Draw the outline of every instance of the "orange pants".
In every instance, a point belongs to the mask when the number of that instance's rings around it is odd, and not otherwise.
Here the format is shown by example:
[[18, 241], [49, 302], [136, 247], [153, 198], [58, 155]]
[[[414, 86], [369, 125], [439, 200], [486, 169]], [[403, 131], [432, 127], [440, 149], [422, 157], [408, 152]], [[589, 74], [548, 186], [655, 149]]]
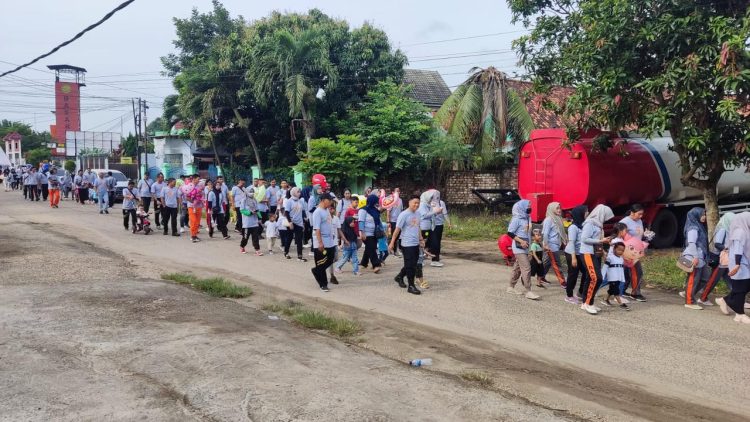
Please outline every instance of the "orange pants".
[[188, 208], [189, 218], [189, 222], [191, 237], [196, 237], [198, 236], [201, 218], [202, 216], [203, 208], [197, 208], [192, 207]]
[[49, 192], [49, 197], [50, 205], [51, 207], [58, 206], [60, 201], [60, 190], [58, 189], [50, 189]]

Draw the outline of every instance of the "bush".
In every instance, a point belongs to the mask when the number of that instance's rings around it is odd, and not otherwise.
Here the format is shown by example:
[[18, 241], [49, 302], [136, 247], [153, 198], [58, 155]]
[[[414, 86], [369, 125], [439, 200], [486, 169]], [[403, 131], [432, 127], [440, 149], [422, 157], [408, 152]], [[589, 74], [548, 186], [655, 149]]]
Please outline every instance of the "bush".
[[76, 166], [76, 162], [73, 160], [66, 160], [64, 164], [64, 169], [70, 173], [71, 173], [75, 172]]
[[363, 331], [359, 323], [348, 319], [333, 317], [321, 311], [305, 309], [301, 304], [292, 301], [288, 301], [283, 303], [275, 303], [266, 304], [262, 309], [271, 312], [291, 317], [292, 321], [301, 326], [309, 329], [322, 330], [340, 338], [347, 338], [355, 336]]

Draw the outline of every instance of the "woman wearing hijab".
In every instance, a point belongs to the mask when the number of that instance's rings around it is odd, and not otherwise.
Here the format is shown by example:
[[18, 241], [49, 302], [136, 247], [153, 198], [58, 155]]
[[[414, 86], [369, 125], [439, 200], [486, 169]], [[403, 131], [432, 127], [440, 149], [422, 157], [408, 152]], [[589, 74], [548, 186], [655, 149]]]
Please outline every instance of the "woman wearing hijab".
[[684, 230], [684, 234], [686, 247], [682, 253], [682, 256], [692, 260], [695, 269], [687, 276], [685, 292], [685, 307], [689, 309], [698, 310], [703, 310], [702, 306], [696, 303], [702, 280], [707, 281], [710, 275], [710, 268], [707, 264], [708, 240], [707, 231], [705, 226], [706, 218], [705, 209], [698, 207], [694, 207], [688, 212]]
[[587, 205], [576, 206], [571, 212], [572, 222], [568, 229], [568, 241], [565, 247], [565, 253], [567, 266], [568, 270], [566, 284], [566, 297], [565, 301], [572, 304], [579, 305], [582, 294], [582, 282], [579, 286], [579, 296], [574, 296], [574, 290], [580, 274], [581, 275], [585, 272], [580, 270], [584, 260], [580, 254], [581, 244], [581, 230], [588, 212]]
[[363, 257], [361, 263], [363, 267], [367, 267], [368, 263], [371, 264], [375, 273], [380, 271], [381, 264], [378, 257], [377, 248], [376, 227], [382, 228], [382, 224], [380, 218], [380, 212], [377, 207], [379, 203], [379, 199], [377, 195], [371, 194], [367, 198], [365, 207], [359, 210], [358, 215], [358, 224], [361, 238], [365, 246]]
[[750, 324], [750, 318], [744, 312], [747, 293], [750, 291], [750, 212], [744, 212], [737, 215], [733, 220], [730, 227], [729, 236], [730, 247], [729, 248], [729, 275], [732, 281], [731, 292], [723, 298], [717, 298], [716, 302], [720, 307], [723, 314], [729, 315], [731, 310], [736, 314], [733, 321], [744, 324]]
[[[641, 288], [643, 277], [643, 271], [641, 262], [637, 261], [632, 269], [625, 266], [625, 283], [623, 294], [639, 302], [646, 302], [646, 298], [641, 293]], [[619, 222], [627, 226], [627, 235], [631, 237], [635, 237], [645, 241], [651, 240], [643, 236], [646, 234], [642, 220], [644, 213], [644, 207], [640, 204], [631, 204], [628, 215]], [[625, 293], [629, 286], [631, 290], [629, 294]]]
[[242, 220], [242, 239], [240, 245], [242, 255], [247, 253], [245, 249], [249, 239], [252, 238], [252, 242], [256, 257], [264, 255], [260, 250], [259, 238], [261, 230], [258, 217], [258, 203], [254, 195], [254, 188], [247, 189], [247, 195], [240, 201], [240, 213]]
[[731, 223], [736, 215], [731, 212], [727, 212], [721, 218], [718, 223], [713, 236], [709, 244], [709, 266], [714, 267], [707, 283], [701, 287], [702, 291], [701, 296], [697, 301], [701, 306], [711, 306], [714, 304], [709, 301], [709, 296], [720, 279], [724, 279], [731, 292], [731, 279], [728, 275], [729, 270], [728, 265], [723, 265], [720, 261], [720, 255], [722, 251], [728, 250], [730, 246], [729, 237], [729, 232]]
[[542, 276], [544, 281], [547, 281], [544, 279], [551, 266], [561, 286], [565, 289], [566, 283], [561, 271], [562, 261], [562, 254], [561, 247], [568, 243], [568, 237], [563, 223], [561, 206], [559, 202], [553, 202], [548, 205], [546, 213], [546, 217], [543, 222], [542, 233], [544, 253]]
[[524, 199], [517, 202], [512, 208], [512, 218], [508, 227], [508, 236], [513, 239], [512, 250], [516, 258], [513, 267], [513, 272], [510, 280], [510, 284], [506, 291], [512, 294], [524, 294], [515, 289], [516, 283], [520, 280], [525, 290], [525, 298], [536, 300], [540, 297], [531, 291], [531, 267], [529, 256], [530, 228], [531, 224], [529, 215], [531, 211], [530, 201]]
[[[303, 262], [308, 260], [302, 256], [303, 246], [303, 237], [306, 218], [306, 204], [305, 200], [301, 198], [301, 190], [297, 187], [293, 187], [289, 192], [289, 197], [284, 204], [284, 211], [287, 221], [292, 222], [292, 233], [287, 236], [293, 236], [296, 244], [298, 261]], [[286, 259], [292, 259], [289, 255], [289, 251], [291, 244], [291, 238], [285, 246], [284, 254]]]
[[583, 290], [586, 294], [584, 302], [580, 308], [590, 314], [595, 315], [601, 310], [594, 305], [595, 296], [602, 282], [601, 271], [601, 246], [610, 242], [612, 237], [604, 237], [604, 232], [603, 227], [606, 222], [614, 217], [613, 211], [607, 206], [599, 204], [595, 207], [584, 222], [581, 231], [581, 245], [580, 250], [585, 268], [583, 272]]

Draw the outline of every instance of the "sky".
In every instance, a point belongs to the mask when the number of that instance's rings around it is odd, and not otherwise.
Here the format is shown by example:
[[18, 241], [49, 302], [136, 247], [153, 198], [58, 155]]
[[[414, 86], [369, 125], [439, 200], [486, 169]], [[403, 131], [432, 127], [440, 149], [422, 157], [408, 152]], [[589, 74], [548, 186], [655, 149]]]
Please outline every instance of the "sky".
[[[54, 75], [46, 65], [66, 64], [87, 68], [86, 85], [81, 92], [82, 130], [122, 132], [126, 135], [133, 127], [131, 98], [143, 97], [149, 104], [148, 121], [161, 115], [163, 98], [174, 92], [169, 78], [160, 75], [163, 69], [159, 58], [175, 50], [172, 43], [175, 37], [173, 17], [188, 18], [193, 8], [205, 13], [212, 9], [211, 0], [137, 0], [104, 23], [71, 44], [28, 68], [0, 79], [0, 119], [19, 120], [32, 125], [37, 130], [49, 130], [49, 125], [54, 123]], [[314, 7], [331, 16], [347, 20], [353, 29], [367, 21], [384, 30], [394, 46], [408, 54], [411, 68], [438, 70], [452, 89], [466, 79], [468, 70], [474, 66], [486, 67], [492, 65], [511, 75], [523, 73], [511, 48], [512, 40], [528, 32], [521, 25], [511, 25], [511, 15], [505, 0], [474, 0], [468, 3], [443, 0], [396, 0], [364, 1], [351, 0], [281, 1], [223, 0], [223, 4], [233, 16], [241, 15], [247, 20], [257, 20], [274, 11], [304, 12]], [[0, 33], [0, 71], [6, 71], [47, 51], [99, 19], [119, 4], [122, 0], [71, 0], [64, 2], [49, 0], [4, 1], [2, 29]]]

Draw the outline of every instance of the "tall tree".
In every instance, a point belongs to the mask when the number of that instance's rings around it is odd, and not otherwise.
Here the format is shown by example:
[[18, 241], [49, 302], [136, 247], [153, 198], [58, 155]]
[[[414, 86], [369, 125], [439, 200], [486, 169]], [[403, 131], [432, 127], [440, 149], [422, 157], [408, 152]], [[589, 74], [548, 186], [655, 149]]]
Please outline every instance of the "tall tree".
[[528, 137], [534, 125], [524, 103], [516, 92], [508, 88], [507, 75], [492, 66], [485, 69], [472, 68], [473, 74], [451, 94], [435, 115], [435, 123], [446, 131], [451, 136], [473, 147], [474, 162], [476, 167], [485, 168], [494, 162], [500, 148], [504, 146], [509, 136], [517, 144], [524, 142]]
[[367, 156], [367, 163], [376, 166], [380, 175], [390, 175], [407, 171], [417, 176], [422, 159], [418, 155], [418, 148], [430, 137], [431, 125], [428, 110], [420, 103], [407, 97], [407, 88], [389, 81], [385, 81], [380, 83], [366, 95], [365, 101], [360, 108], [352, 111], [351, 116], [345, 125], [360, 138], [359, 147]]
[[579, 125], [568, 132], [573, 142], [579, 128], [606, 127], [614, 131], [635, 127], [649, 136], [669, 129], [680, 161], [682, 184], [703, 191], [709, 225], [712, 230], [718, 220], [717, 184], [726, 167], [750, 163], [750, 121], [747, 117], [750, 106], [750, 5], [745, 1], [639, 0], [508, 0], [515, 19], [533, 30], [514, 43], [522, 61], [539, 86], [564, 85], [577, 88], [562, 111]]
[[320, 89], [334, 88], [338, 80], [338, 70], [330, 60], [328, 44], [321, 31], [314, 29], [308, 29], [298, 32], [282, 29], [275, 32], [273, 36], [254, 48], [248, 75], [253, 82], [253, 90], [256, 96], [261, 102], [268, 103], [280, 86], [284, 96], [288, 102], [290, 118], [296, 119], [301, 116], [307, 150], [310, 151], [310, 141], [315, 131], [315, 111], [316, 97]]

